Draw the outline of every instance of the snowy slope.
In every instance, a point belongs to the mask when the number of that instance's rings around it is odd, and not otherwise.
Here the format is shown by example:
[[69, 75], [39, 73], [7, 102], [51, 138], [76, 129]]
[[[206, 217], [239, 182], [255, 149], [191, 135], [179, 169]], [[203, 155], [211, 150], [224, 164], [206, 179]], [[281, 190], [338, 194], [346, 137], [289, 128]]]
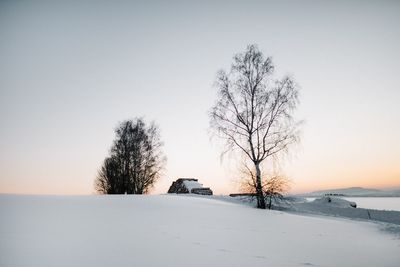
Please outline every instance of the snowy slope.
[[378, 225], [370, 223], [331, 218], [301, 216], [277, 211], [258, 210], [247, 206], [212, 199], [191, 197], [178, 195], [140, 196], [85, 196], [77, 197], [0, 195], [0, 266], [254, 266], [400, 266], [400, 242], [399, 237], [379, 229]]

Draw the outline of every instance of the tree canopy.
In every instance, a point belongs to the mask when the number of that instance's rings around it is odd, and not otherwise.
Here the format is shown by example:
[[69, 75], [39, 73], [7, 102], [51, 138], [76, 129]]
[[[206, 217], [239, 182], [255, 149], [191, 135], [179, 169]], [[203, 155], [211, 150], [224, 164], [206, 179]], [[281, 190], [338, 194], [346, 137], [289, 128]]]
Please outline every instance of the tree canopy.
[[110, 150], [110, 155], [104, 160], [103, 164], [98, 173], [95, 183], [96, 191], [103, 194], [143, 194], [148, 192], [159, 178], [165, 164], [166, 159], [161, 149], [163, 145], [160, 138], [159, 129], [154, 123], [147, 126], [143, 119], [135, 119], [133, 120], [126, 120], [119, 124], [115, 131], [116, 137]]

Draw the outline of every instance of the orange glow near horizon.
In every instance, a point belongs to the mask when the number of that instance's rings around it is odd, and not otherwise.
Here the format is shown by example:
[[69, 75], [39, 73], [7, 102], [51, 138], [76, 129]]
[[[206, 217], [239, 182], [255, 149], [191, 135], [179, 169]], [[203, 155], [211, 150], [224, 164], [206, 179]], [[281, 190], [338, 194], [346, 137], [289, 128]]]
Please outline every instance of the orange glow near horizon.
[[[326, 171], [318, 170], [303, 172], [299, 172], [296, 178], [292, 179], [293, 181], [292, 191], [300, 193], [319, 190], [338, 188], [359, 187], [380, 189], [400, 187], [400, 172], [398, 168], [385, 168], [385, 166], [368, 166], [366, 165], [360, 169], [351, 165], [351, 162], [342, 167], [347, 171], [326, 167]], [[292, 177], [296, 177], [295, 172]]]
[[[386, 179], [376, 179], [376, 175], [372, 173], [366, 176], [358, 176], [351, 174], [344, 176], [339, 179], [332, 175], [327, 175], [321, 176], [317, 173], [314, 174], [308, 173], [309, 177], [299, 177], [291, 179], [291, 190], [287, 193], [305, 193], [319, 190], [354, 187], [359, 187], [381, 189], [400, 188], [400, 173], [393, 172], [385, 174]], [[53, 184], [45, 186], [41, 185], [22, 186], [17, 184], [10, 185], [0, 184], [0, 193], [13, 194], [53, 195], [92, 195], [96, 193], [90, 180], [87, 181], [90, 183], [76, 185], [72, 184], [60, 184], [56, 186]], [[230, 193], [239, 192], [239, 187], [232, 179], [226, 178], [230, 175], [220, 178], [208, 179], [204, 176], [200, 176], [192, 175], [193, 178], [198, 178], [201, 183], [212, 189], [215, 195], [226, 195]], [[166, 193], [171, 183], [178, 178], [187, 176], [178, 176], [171, 178], [164, 178], [157, 182], [153, 190], [149, 194], [162, 194]]]

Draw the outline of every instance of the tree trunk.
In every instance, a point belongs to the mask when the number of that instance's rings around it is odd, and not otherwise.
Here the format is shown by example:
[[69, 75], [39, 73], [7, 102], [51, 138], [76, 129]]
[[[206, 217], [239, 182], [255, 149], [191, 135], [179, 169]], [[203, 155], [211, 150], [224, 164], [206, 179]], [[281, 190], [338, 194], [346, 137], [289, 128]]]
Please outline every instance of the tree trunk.
[[257, 203], [257, 207], [261, 209], [266, 209], [266, 205], [262, 188], [261, 179], [261, 173], [259, 163], [255, 163], [256, 173], [256, 185]]

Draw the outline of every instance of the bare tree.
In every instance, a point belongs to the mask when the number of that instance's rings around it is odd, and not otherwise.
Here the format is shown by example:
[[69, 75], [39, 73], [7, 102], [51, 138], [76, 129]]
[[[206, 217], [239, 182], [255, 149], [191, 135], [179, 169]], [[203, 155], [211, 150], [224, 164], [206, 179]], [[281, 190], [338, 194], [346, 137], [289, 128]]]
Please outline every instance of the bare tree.
[[287, 150], [290, 144], [298, 140], [298, 123], [294, 122], [293, 113], [298, 103], [298, 90], [293, 80], [287, 76], [277, 80], [273, 78], [274, 66], [270, 57], [265, 58], [255, 45], [249, 45], [244, 53], [240, 53], [235, 56], [229, 73], [219, 70], [216, 83], [219, 93], [218, 99], [211, 111], [211, 126], [219, 136], [225, 139], [229, 150], [238, 149], [252, 162], [255, 170], [255, 189], [257, 196], [257, 207], [265, 209], [266, 205], [262, 186], [260, 164], [267, 159]]
[[[261, 180], [261, 184], [262, 190], [264, 194], [264, 198], [266, 201], [266, 207], [271, 210], [272, 206], [273, 200], [283, 199], [283, 193], [287, 192], [290, 188], [290, 179], [283, 175], [281, 175], [275, 172], [268, 173], [261, 168], [262, 175]], [[241, 171], [240, 186], [240, 190], [244, 193], [248, 193], [252, 195], [256, 195], [257, 182], [256, 175], [253, 169], [249, 168], [245, 162]]]
[[108, 194], [140, 194], [147, 193], [158, 179], [164, 166], [165, 158], [161, 150], [163, 143], [161, 142], [158, 128], [154, 123], [147, 127], [145, 122], [141, 119], [123, 121], [116, 129], [116, 138], [110, 151], [110, 157], [106, 158], [101, 168], [95, 181], [95, 188], [99, 193]]
[[267, 205], [268, 209], [271, 209], [272, 205], [272, 200], [282, 199], [283, 197], [283, 193], [289, 190], [290, 189], [289, 180], [286, 176], [275, 175], [267, 179], [265, 185], [264, 184], [265, 192], [265, 197], [267, 201]]

